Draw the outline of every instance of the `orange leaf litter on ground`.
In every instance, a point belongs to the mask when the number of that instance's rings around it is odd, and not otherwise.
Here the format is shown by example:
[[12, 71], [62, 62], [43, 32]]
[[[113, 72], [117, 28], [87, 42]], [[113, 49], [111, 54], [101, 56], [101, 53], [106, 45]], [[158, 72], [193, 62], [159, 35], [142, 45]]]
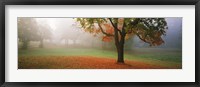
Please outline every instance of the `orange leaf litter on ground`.
[[18, 62], [18, 68], [21, 69], [158, 69], [163, 68], [165, 69], [166, 67], [157, 66], [144, 63], [145, 62], [141, 62], [129, 60], [125, 60], [125, 64], [118, 64], [116, 63], [116, 59], [102, 58], [87, 56], [45, 56], [47, 57], [43, 56], [39, 57], [34, 56], [32, 57], [19, 57]]

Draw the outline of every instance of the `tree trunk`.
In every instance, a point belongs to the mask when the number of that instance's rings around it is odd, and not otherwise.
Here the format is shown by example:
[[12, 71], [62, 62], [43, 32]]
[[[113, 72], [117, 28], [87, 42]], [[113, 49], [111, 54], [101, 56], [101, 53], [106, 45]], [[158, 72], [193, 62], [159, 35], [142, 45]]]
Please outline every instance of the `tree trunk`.
[[123, 64], [124, 62], [124, 46], [125, 34], [123, 35], [121, 35], [121, 40], [119, 41], [118, 31], [116, 29], [115, 32], [115, 45], [117, 49], [118, 56], [117, 63]]
[[[116, 40], [115, 40], [115, 45], [117, 49], [117, 53], [118, 53], [118, 59], [117, 59], [117, 63], [124, 63], [124, 40], [125, 40], [125, 36], [121, 36], [121, 40], [119, 42], [118, 39], [117, 40], [118, 36], [117, 35], [115, 35], [115, 38]], [[117, 38], [116, 37], [117, 37]]]
[[117, 46], [118, 58], [117, 62], [120, 63], [124, 63], [124, 47], [125, 39], [126, 33], [125, 35], [124, 30], [122, 30], [122, 34], [120, 34], [121, 36], [119, 43], [115, 45]]
[[27, 40], [23, 40], [23, 44], [22, 49], [27, 49], [28, 47], [28, 41]]
[[117, 46], [118, 57], [117, 62], [118, 63], [124, 63], [124, 44], [121, 44], [120, 42], [119, 46]]
[[41, 38], [39, 47], [42, 48], [43, 48], [43, 38], [42, 40]]

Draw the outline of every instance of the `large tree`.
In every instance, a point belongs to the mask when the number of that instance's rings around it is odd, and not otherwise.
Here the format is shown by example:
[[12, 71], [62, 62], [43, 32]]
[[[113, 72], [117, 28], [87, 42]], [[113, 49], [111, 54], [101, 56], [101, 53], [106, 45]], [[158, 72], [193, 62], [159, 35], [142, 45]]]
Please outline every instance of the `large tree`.
[[160, 45], [165, 42], [163, 40], [161, 37], [163, 34], [164, 36], [166, 32], [165, 32], [168, 27], [167, 28], [167, 23], [164, 18], [78, 18], [76, 19], [80, 24], [81, 26], [84, 30], [93, 34], [97, 34], [101, 33], [105, 35], [104, 36], [102, 40], [108, 42], [113, 39], [114, 39], [116, 48], [117, 49], [118, 57], [117, 62], [120, 63], [124, 63], [124, 46], [125, 40], [129, 38], [134, 35], [138, 37], [143, 41], [149, 44], [151, 45], [149, 46], [155, 46]]

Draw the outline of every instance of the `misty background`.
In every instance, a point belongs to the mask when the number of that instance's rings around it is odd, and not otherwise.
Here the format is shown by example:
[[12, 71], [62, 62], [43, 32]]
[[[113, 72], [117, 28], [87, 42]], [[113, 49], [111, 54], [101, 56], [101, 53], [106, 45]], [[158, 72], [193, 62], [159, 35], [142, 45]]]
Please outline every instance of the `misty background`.
[[[106, 42], [102, 41], [103, 34], [94, 35], [94, 34], [87, 32], [86, 32], [82, 29], [81, 28], [74, 18], [33, 18], [37, 23], [38, 25], [47, 27], [46, 29], [51, 32], [50, 38], [44, 39], [44, 48], [64, 47], [82, 47], [89, 48], [91, 47], [96, 48], [111, 49], [115, 49], [115, 46], [114, 41], [108, 42]], [[146, 43], [140, 40], [138, 37], [134, 36], [133, 36], [129, 39], [125, 41], [125, 49], [127, 50], [131, 50], [135, 48], [167, 48], [182, 49], [182, 18], [171, 17], [169, 18], [165, 18], [167, 22], [168, 28], [166, 31], [166, 35], [163, 35], [162, 37], [165, 43], [159, 46], [154, 46], [150, 47], [149, 44]], [[33, 47], [31, 48], [38, 47], [38, 46], [40, 42], [38, 41], [30, 41], [29, 47]], [[20, 43], [19, 45], [19, 49], [21, 47]], [[47, 32], [47, 30], [44, 30], [44, 32]], [[39, 29], [42, 30], [43, 30], [43, 28]]]

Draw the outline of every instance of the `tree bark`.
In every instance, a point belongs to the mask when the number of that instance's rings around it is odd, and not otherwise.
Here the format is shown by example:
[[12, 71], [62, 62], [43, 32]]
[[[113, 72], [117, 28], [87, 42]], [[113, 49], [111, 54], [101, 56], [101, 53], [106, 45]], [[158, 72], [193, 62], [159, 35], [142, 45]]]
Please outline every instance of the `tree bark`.
[[[124, 55], [124, 49], [123, 49], [123, 46], [125, 44], [121, 43], [121, 41], [119, 41], [118, 31], [117, 30], [115, 30], [115, 45], [117, 49], [117, 53], [118, 53], [118, 59], [117, 59], [117, 63], [124, 63], [124, 56], [123, 55]], [[122, 38], [122, 37], [121, 37]], [[121, 40], [122, 40], [122, 39]]]
[[124, 44], [119, 44], [117, 47], [118, 56], [117, 63], [124, 63]]
[[[114, 35], [115, 41], [115, 45], [117, 49], [118, 56], [117, 63], [123, 64], [124, 62], [124, 47], [125, 37], [126, 35], [124, 27], [125, 27], [125, 21], [123, 25], [122, 31], [121, 31], [116, 27], [118, 26], [117, 23], [113, 23], [111, 19], [109, 18], [110, 21], [114, 28]], [[121, 37], [119, 41], [119, 34]]]

